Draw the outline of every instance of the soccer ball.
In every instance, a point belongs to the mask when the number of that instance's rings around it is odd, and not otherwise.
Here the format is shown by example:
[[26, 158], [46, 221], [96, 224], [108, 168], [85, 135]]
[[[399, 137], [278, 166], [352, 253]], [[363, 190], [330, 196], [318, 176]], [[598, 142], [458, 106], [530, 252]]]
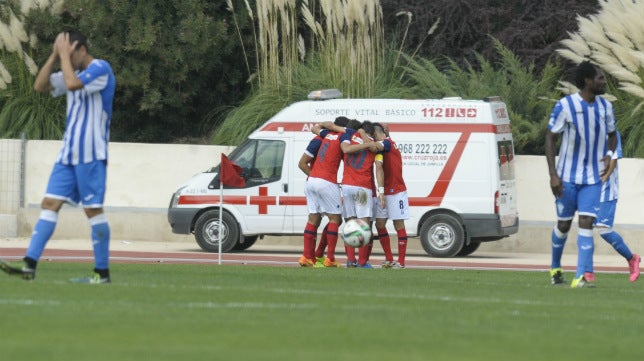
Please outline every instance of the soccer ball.
[[371, 228], [369, 224], [361, 219], [355, 218], [347, 221], [344, 225], [342, 229], [342, 237], [345, 244], [350, 247], [354, 248], [358, 248], [364, 246], [370, 242], [371, 236]]

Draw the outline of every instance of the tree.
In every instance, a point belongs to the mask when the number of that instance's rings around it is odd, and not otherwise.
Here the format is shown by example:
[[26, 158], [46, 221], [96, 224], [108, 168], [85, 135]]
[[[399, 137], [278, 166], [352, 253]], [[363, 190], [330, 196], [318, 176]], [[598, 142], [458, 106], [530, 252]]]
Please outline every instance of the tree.
[[225, 7], [225, 1], [171, 0], [161, 2], [150, 0], [131, 1], [127, 0], [96, 1], [78, 0], [67, 0], [61, 14], [53, 20], [43, 21], [47, 14], [39, 10], [30, 12], [28, 26], [41, 40], [39, 61], [46, 58], [56, 34], [64, 28], [77, 28], [88, 36], [90, 43], [89, 51], [96, 57], [108, 60], [113, 66], [117, 80], [117, 87], [112, 124], [112, 140], [142, 142], [168, 142], [185, 137], [203, 138], [213, 127], [213, 117], [217, 109], [237, 103], [245, 97], [247, 73], [239, 64], [243, 62], [236, 35]]

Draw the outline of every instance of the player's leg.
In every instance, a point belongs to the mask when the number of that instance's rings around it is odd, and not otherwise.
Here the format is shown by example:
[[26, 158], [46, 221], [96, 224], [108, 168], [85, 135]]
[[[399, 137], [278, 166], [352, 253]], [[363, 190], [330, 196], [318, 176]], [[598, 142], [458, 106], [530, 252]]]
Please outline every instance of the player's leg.
[[610, 201], [602, 201], [595, 226], [600, 236], [616, 250], [621, 256], [625, 258], [629, 266], [629, 279], [632, 283], [637, 280], [640, 272], [639, 268], [640, 256], [632, 253], [620, 234], [613, 230], [613, 228], [617, 199]]
[[[396, 231], [398, 240], [398, 260], [397, 262], [400, 268], [404, 268], [405, 264], [406, 253], [407, 243], [407, 235], [404, 221], [402, 218], [393, 220], [394, 227]], [[395, 264], [393, 268], [398, 268]]]
[[384, 268], [389, 268], [393, 262], [393, 254], [392, 254], [390, 237], [386, 228], [386, 224], [387, 220], [386, 215], [383, 219], [383, 213], [379, 212], [376, 216], [376, 221], [375, 223], [378, 234], [379, 241], [383, 250], [385, 257], [385, 261], [382, 266]]
[[328, 242], [327, 243], [328, 222], [323, 229], [320, 238], [320, 240], [315, 251], [315, 255], [316, 267], [323, 267], [324, 257], [325, 252]]
[[343, 213], [342, 194], [337, 184], [322, 180], [322, 186], [318, 194], [322, 212], [326, 214], [329, 220], [327, 231], [327, 256], [324, 262], [325, 267], [339, 267], [339, 265], [335, 259], [335, 250], [338, 238], [338, 230], [339, 226], [342, 222], [342, 211]]
[[31, 240], [25, 255], [23, 265], [10, 265], [5, 262], [0, 262], [0, 269], [11, 275], [16, 275], [26, 279], [34, 279], [37, 265], [47, 243], [51, 237], [55, 229], [58, 218], [58, 212], [65, 201], [72, 203], [78, 202], [78, 195], [75, 177], [73, 171], [73, 167], [56, 163], [53, 168], [47, 186], [46, 192], [41, 204], [41, 213], [32, 233]]
[[564, 183], [564, 189], [561, 197], [556, 198], [555, 202], [558, 220], [551, 234], [551, 265], [550, 270], [551, 284], [556, 285], [563, 285], [565, 281], [561, 264], [561, 260], [567, 238], [577, 206], [577, 188], [574, 184]]
[[[343, 185], [341, 189], [342, 196], [343, 202], [342, 217], [346, 221], [353, 218], [357, 218], [357, 214], [355, 206], [354, 194], [357, 188], [349, 185]], [[344, 247], [347, 258], [346, 264], [347, 268], [356, 268], [358, 265], [358, 260], [356, 257], [356, 249], [345, 244], [344, 243]]]
[[[361, 219], [371, 226], [372, 225], [373, 209], [373, 199], [370, 189], [361, 187], [355, 187], [355, 191], [353, 194], [353, 202], [355, 209], [356, 217]], [[373, 243], [373, 233], [371, 238], [365, 246], [358, 248], [358, 266], [364, 268], [372, 268], [369, 262], [369, 259]]]
[[316, 178], [309, 178], [305, 186], [305, 192], [307, 204], [307, 207], [309, 214], [303, 234], [303, 252], [298, 262], [303, 267], [312, 267], [315, 263], [315, 257], [314, 252], [317, 235], [317, 230], [321, 221], [322, 216], [320, 212], [321, 207], [319, 199], [318, 190], [320, 186], [320, 181]]
[[570, 287], [591, 287], [595, 285], [583, 276], [587, 272], [593, 273], [593, 266], [594, 244], [592, 229], [600, 204], [601, 183], [590, 185], [584, 185], [579, 187], [577, 202], [578, 206], [578, 216], [579, 228], [577, 240], [578, 248], [578, 259], [575, 277]]
[[401, 192], [396, 194], [387, 196], [387, 205], [389, 218], [392, 219], [395, 230], [396, 230], [398, 242], [398, 262], [392, 266], [395, 268], [404, 268], [406, 255], [407, 243], [407, 234], [404, 221], [409, 219], [409, 204], [407, 192]]
[[110, 283], [109, 263], [110, 229], [108, 220], [103, 210], [106, 188], [106, 169], [107, 165], [105, 161], [94, 161], [94, 162], [82, 164], [75, 166], [75, 172], [81, 201], [84, 207], [84, 211], [88, 219], [91, 229], [91, 238], [94, 254], [94, 263], [93, 276], [86, 278], [77, 278], [72, 280], [73, 282], [88, 283]]
[[327, 214], [329, 221], [327, 233], [327, 256], [324, 262], [325, 267], [340, 267], [339, 263], [335, 259], [335, 249], [337, 244], [339, 224], [341, 224], [341, 214]]

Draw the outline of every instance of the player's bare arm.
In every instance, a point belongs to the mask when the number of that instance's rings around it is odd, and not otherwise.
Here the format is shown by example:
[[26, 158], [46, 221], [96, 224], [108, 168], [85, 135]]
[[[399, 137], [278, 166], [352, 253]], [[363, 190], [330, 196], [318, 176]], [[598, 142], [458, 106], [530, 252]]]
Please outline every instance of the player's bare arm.
[[321, 128], [326, 129], [333, 132], [341, 133], [345, 133], [345, 128], [337, 125], [334, 122], [326, 121], [318, 124]]
[[381, 208], [384, 209], [386, 206], [386, 200], [384, 192], [384, 170], [382, 161], [377, 160], [375, 161], [376, 177], [376, 182], [378, 198], [379, 199]]
[[359, 144], [351, 144], [347, 142], [343, 142], [342, 144], [341, 142], [341, 150], [346, 154], [354, 153], [358, 152], [362, 150], [367, 150], [371, 148], [372, 146], [372, 142]]
[[550, 131], [548, 131], [546, 135], [545, 146], [546, 159], [547, 161], [550, 178], [550, 185], [552, 193], [556, 197], [560, 197], [563, 191], [563, 184], [560, 177], [557, 173], [555, 164], [556, 144], [556, 139], [558, 135]]
[[607, 142], [608, 150], [609, 150], [606, 156], [602, 160], [604, 163], [604, 168], [600, 174], [603, 182], [607, 180], [614, 169], [610, 167], [613, 159], [617, 160], [615, 153], [617, 146], [617, 141], [618, 143], [616, 132], [608, 133], [608, 138]]
[[310, 175], [311, 170], [310, 165], [310, 163], [313, 159], [314, 158], [306, 154], [303, 154], [298, 163], [298, 165], [299, 169], [303, 171], [307, 176]]
[[[69, 33], [64, 33], [62, 37], [59, 35], [56, 39], [55, 45], [60, 57], [60, 64], [66, 86], [68, 90], [73, 91], [83, 88], [83, 84], [77, 76], [74, 69], [74, 64], [72, 61], [72, 57], [76, 51], [87, 54], [85, 48], [76, 49], [77, 42], [70, 43], [69, 37]], [[76, 67], [80, 67], [79, 63]]]
[[[49, 77], [53, 73], [54, 67], [59, 57], [57, 49], [55, 42], [52, 47], [52, 52], [49, 56], [45, 63], [40, 69], [36, 77], [34, 84], [34, 90], [41, 93], [45, 93], [53, 91], [53, 86], [51, 85]], [[62, 36], [62, 32], [58, 36]]]

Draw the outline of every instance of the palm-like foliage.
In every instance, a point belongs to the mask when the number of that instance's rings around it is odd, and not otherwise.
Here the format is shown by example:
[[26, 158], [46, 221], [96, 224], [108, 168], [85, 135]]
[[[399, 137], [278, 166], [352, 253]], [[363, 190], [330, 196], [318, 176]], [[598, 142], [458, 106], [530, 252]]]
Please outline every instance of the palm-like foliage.
[[12, 138], [19, 137], [23, 131], [28, 139], [61, 139], [64, 126], [64, 98], [54, 99], [48, 94], [37, 94], [33, 89], [34, 76], [26, 68], [22, 59], [16, 54], [0, 53], [4, 63], [12, 75], [12, 82], [7, 85], [7, 89], [0, 92], [0, 103], [3, 107], [0, 111], [0, 138]]
[[463, 68], [451, 60], [438, 60], [418, 59], [407, 56], [406, 72], [409, 83], [417, 97], [439, 98], [449, 96], [458, 96], [471, 99], [481, 99], [487, 96], [499, 95], [507, 103], [513, 128], [514, 143], [518, 154], [542, 154], [547, 118], [554, 103], [548, 99], [556, 98], [558, 94], [555, 88], [561, 72], [556, 65], [547, 65], [541, 75], [536, 74], [533, 65], [524, 66], [518, 58], [498, 41], [493, 40], [501, 59], [499, 64], [494, 64], [477, 54], [478, 69], [471, 65]]
[[54, 12], [62, 5], [61, 0], [44, 3], [32, 0], [25, 0], [21, 2], [0, 3], [0, 137], [7, 138], [18, 137], [24, 132], [28, 139], [45, 139], [60, 138], [64, 127], [63, 104], [61, 100], [52, 99], [49, 95], [36, 94], [32, 87], [37, 71], [37, 67], [30, 55], [30, 48], [37, 43], [35, 36], [27, 34], [23, 22], [25, 13], [34, 8], [39, 8]]

